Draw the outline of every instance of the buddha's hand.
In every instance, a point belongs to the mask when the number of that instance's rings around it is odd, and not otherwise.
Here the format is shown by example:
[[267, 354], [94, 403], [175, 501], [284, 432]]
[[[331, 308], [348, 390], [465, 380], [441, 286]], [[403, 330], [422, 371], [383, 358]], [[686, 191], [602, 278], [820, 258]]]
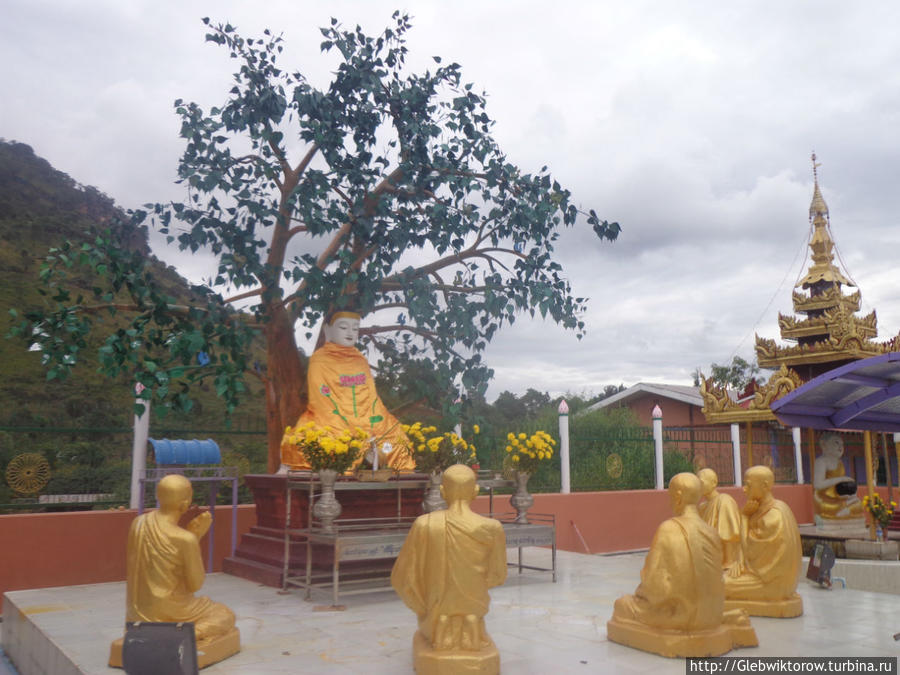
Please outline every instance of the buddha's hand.
[[741, 567], [742, 567], [740, 562], [735, 562], [725, 568], [725, 573], [727, 577], [735, 578], [741, 575]]
[[211, 524], [211, 515], [208, 511], [204, 511], [188, 522], [186, 529], [195, 535], [199, 539], [203, 537], [207, 532]]

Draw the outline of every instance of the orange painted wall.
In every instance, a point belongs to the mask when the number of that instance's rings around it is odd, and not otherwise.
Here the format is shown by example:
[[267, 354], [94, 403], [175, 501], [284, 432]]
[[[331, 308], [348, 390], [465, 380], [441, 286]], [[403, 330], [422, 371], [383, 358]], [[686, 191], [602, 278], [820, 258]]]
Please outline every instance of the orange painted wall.
[[[118, 581], [125, 580], [125, 543], [129, 527], [138, 512], [131, 510], [0, 515], [0, 594], [12, 590]], [[231, 506], [218, 506], [216, 512], [214, 571], [220, 571], [224, 557], [230, 553], [231, 535]], [[238, 509], [238, 538], [256, 522], [255, 505], [240, 505]], [[205, 536], [201, 543], [205, 561], [208, 543]]]
[[[118, 581], [125, 579], [125, 538], [136, 511], [94, 511], [80, 512], [8, 515], [0, 515], [0, 594], [12, 590]], [[534, 494], [533, 513], [553, 513], [556, 517], [558, 547], [563, 550], [597, 553], [623, 551], [647, 548], [658, 525], [671, 514], [667, 491], [637, 490], [633, 491]], [[791, 507], [799, 524], [813, 522], [812, 490], [809, 485], [775, 485], [772, 493]], [[214, 571], [220, 571], [223, 559], [230, 551], [230, 506], [219, 506], [216, 515]], [[256, 523], [255, 505], [238, 506], [238, 534], [244, 534]], [[498, 514], [512, 512], [507, 494], [494, 497], [494, 511]], [[733, 495], [741, 506], [745, 498], [740, 488], [720, 486], [720, 491]], [[488, 513], [488, 495], [482, 495], [473, 505], [477, 512]], [[206, 556], [206, 539], [200, 543]], [[886, 488], [877, 490], [886, 498]]]
[[[533, 495], [535, 500], [532, 513], [555, 513], [557, 528], [557, 544], [560, 549], [578, 552], [603, 553], [648, 548], [656, 529], [663, 520], [672, 515], [667, 491], [645, 490], [608, 492], [579, 492], [566, 495], [555, 493]], [[813, 523], [811, 486], [807, 485], [776, 485], [773, 489], [774, 496], [786, 502], [791, 507], [799, 524]], [[508, 503], [509, 495], [494, 497], [494, 513], [514, 512]], [[720, 487], [721, 491], [732, 495], [742, 506], [744, 498], [741, 488]], [[482, 513], [488, 512], [488, 497], [482, 496], [476, 500], [475, 509]]]

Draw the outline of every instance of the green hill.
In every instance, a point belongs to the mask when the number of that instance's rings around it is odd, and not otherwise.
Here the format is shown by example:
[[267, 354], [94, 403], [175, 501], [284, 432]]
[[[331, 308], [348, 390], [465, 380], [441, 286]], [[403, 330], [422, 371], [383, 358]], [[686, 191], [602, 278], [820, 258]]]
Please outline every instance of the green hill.
[[[84, 351], [84, 359], [66, 380], [47, 380], [39, 352], [28, 351], [28, 345], [19, 338], [4, 339], [13, 324], [9, 308], [23, 312], [47, 302], [39, 292], [38, 273], [47, 250], [68, 240], [77, 245], [88, 238], [92, 229], [111, 227], [122, 214], [111, 199], [95, 188], [81, 185], [34, 154], [31, 146], [0, 140], [0, 368], [0, 503], [7, 503], [11, 495], [3, 475], [10, 459], [25, 452], [39, 452], [50, 462], [53, 479], [45, 491], [57, 493], [111, 491], [111, 474], [119, 475], [128, 463], [132, 443], [128, 432], [113, 434], [110, 429], [128, 429], [133, 421], [131, 383], [122, 379], [116, 382], [97, 372], [96, 343]], [[250, 381], [252, 392], [227, 430], [224, 407], [211, 390], [196, 390], [196, 404], [190, 415], [169, 414], [165, 419], [151, 418], [151, 436], [190, 437], [214, 437], [225, 452], [237, 451], [248, 458], [253, 470], [265, 469], [265, 436], [224, 432], [265, 430], [264, 396], [258, 383]], [[127, 244], [150, 258], [158, 283], [181, 303], [190, 300], [190, 286], [175, 270], [154, 258], [142, 231], [130, 236]], [[73, 287], [90, 290], [90, 278], [74, 276], [71, 280]], [[224, 430], [219, 435], [207, 430]]]

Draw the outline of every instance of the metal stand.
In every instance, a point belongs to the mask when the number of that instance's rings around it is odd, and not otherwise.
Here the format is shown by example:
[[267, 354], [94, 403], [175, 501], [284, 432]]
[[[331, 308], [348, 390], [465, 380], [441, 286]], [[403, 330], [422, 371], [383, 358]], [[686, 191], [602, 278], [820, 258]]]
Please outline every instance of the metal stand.
[[[557, 549], [555, 535], [555, 514], [540, 514], [528, 512], [529, 523], [515, 523], [516, 514], [504, 514], [497, 517], [503, 524], [507, 548], [516, 548], [518, 552], [518, 563], [509, 563], [509, 566], [517, 568], [520, 575], [523, 569], [539, 571], [549, 571], [552, 575], [552, 580], [555, 584], [557, 578], [556, 567]], [[523, 547], [551, 547], [551, 568], [523, 564]]]
[[[394, 480], [383, 482], [338, 481], [334, 487], [336, 493], [364, 490], [394, 490], [397, 494], [397, 511], [393, 517], [335, 520], [333, 533], [325, 533], [315, 522], [312, 508], [319, 493], [315, 490], [319, 483], [317, 476], [310, 472], [288, 473], [286, 485], [283, 591], [291, 586], [306, 589], [305, 599], [310, 599], [312, 589], [332, 587], [332, 606], [337, 607], [342, 584], [356, 586], [352, 589], [342, 591], [346, 595], [385, 590], [390, 575], [376, 565], [354, 569], [353, 579], [341, 579], [341, 562], [360, 562], [396, 559], [415, 517], [402, 517], [402, 489], [421, 488], [427, 485], [428, 480]], [[306, 526], [297, 528], [291, 521], [291, 493], [296, 490], [307, 490], [309, 494], [309, 506]], [[292, 537], [299, 538], [306, 547], [305, 573], [298, 574], [290, 568], [290, 548]], [[332, 563], [330, 572], [315, 571], [313, 567], [314, 547], [331, 549]]]

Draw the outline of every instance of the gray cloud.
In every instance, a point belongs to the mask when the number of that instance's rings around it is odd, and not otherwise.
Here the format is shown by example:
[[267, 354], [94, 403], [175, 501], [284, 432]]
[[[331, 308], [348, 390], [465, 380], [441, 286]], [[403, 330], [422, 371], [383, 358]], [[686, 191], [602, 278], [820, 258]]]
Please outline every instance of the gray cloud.
[[[498, 373], [490, 393], [534, 387], [555, 392], [596, 390], [609, 383], [661, 380], [687, 383], [694, 367], [727, 361], [734, 352], [751, 359], [754, 332], [776, 338], [778, 311], [790, 311], [790, 288], [800, 272], [813, 181], [808, 156], [814, 148], [823, 164], [818, 173], [841, 255], [862, 290], [865, 310], [877, 308], [883, 339], [900, 331], [895, 259], [900, 239], [895, 167], [900, 153], [900, 45], [895, 36], [900, 10], [896, 3], [628, 2], [485, 3], [466, 0], [458, 3], [411, 2], [410, 56], [413, 67], [431, 67], [432, 54], [462, 63], [465, 78], [487, 92], [498, 138], [512, 160], [531, 172], [546, 164], [580, 204], [624, 225], [620, 242], [598, 243], [586, 225], [567, 231], [557, 248], [577, 294], [591, 297], [585, 340], [542, 321], [522, 319], [496, 339], [486, 356]], [[230, 21], [250, 36], [270, 27], [285, 34], [284, 66], [301, 69], [316, 83], [324, 86], [334, 59], [319, 54], [317, 29], [332, 15], [375, 32], [387, 24], [394, 4], [273, 0], [262, 4], [198, 1], [184, 3], [42, 0], [7, 0], [0, 35], [4, 100], [0, 110], [0, 136], [24, 142], [78, 181], [97, 186], [126, 207], [183, 197], [174, 180], [181, 147], [172, 103], [178, 96], [208, 107], [222, 102], [234, 64], [221, 49], [204, 43], [201, 16]], [[155, 251], [196, 280], [209, 273], [208, 258], [169, 252], [154, 238]]]

